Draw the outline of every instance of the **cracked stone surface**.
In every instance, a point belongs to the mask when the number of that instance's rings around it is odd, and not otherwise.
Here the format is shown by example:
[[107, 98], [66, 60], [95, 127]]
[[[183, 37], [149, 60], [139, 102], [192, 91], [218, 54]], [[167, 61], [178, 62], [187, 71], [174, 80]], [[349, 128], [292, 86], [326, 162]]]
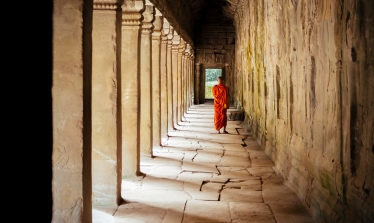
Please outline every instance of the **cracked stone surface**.
[[283, 177], [274, 171], [274, 163], [264, 152], [253, 137], [243, 130], [236, 131], [242, 127], [238, 121], [228, 121], [227, 129], [230, 134], [217, 134], [214, 130], [212, 105], [194, 105], [185, 116], [188, 122], [180, 122], [177, 130], [172, 131], [162, 147], [154, 151], [154, 157], [141, 156], [140, 169], [144, 175], [135, 177], [130, 177], [122, 179], [121, 195], [124, 201], [117, 207], [93, 207], [93, 223], [203, 223], [207, 222], [216, 223], [245, 223], [249, 222], [260, 223], [313, 223], [312, 218], [297, 196], [284, 182]]

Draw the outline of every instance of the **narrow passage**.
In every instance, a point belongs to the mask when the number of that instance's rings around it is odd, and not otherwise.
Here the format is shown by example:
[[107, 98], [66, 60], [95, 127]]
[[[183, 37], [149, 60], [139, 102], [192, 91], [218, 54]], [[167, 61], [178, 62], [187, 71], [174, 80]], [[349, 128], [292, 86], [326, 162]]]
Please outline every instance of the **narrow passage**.
[[141, 156], [141, 170], [145, 176], [123, 179], [122, 184], [122, 196], [125, 202], [116, 210], [100, 210], [96, 207], [93, 211], [93, 223], [99, 223], [198, 223], [212, 222], [217, 223], [243, 223], [247, 222], [266, 223], [310, 223], [314, 222], [294, 192], [283, 183], [283, 177], [274, 171], [274, 164], [251, 135], [240, 125], [240, 121], [228, 121], [227, 130], [230, 134], [216, 134], [213, 125], [213, 105], [193, 105], [185, 115], [185, 121], [179, 123], [178, 129], [169, 133], [169, 138], [164, 146], [155, 150], [154, 157]]

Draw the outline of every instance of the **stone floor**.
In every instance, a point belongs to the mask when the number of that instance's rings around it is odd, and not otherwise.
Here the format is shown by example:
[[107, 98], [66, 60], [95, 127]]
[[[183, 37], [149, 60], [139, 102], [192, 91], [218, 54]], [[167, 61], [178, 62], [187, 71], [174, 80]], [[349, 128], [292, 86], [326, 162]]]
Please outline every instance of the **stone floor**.
[[170, 133], [163, 147], [154, 150], [154, 158], [141, 156], [141, 171], [146, 175], [122, 180], [122, 196], [125, 202], [117, 208], [93, 208], [93, 223], [204, 223], [208, 222], [221, 223], [314, 223], [311, 217], [294, 192], [283, 183], [283, 178], [274, 171], [274, 163], [265, 153], [254, 139], [238, 121], [229, 121], [227, 128], [228, 134], [216, 134], [213, 125], [213, 110], [212, 105], [193, 105], [185, 116], [185, 121], [179, 123], [178, 129]]

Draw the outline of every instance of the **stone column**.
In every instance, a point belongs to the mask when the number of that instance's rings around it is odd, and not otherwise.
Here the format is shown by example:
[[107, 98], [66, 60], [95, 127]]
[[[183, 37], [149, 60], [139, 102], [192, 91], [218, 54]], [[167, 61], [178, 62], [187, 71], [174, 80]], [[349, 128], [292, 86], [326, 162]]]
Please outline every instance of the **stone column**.
[[184, 115], [187, 111], [189, 107], [189, 100], [190, 82], [190, 44], [187, 43], [186, 45], [185, 54], [185, 73], [184, 78], [185, 76], [186, 87], [184, 91], [184, 100], [183, 113]]
[[165, 18], [163, 18], [163, 28], [161, 34], [161, 49], [160, 68], [161, 100], [161, 118], [161, 131], [162, 145], [164, 145], [164, 142], [167, 140], [168, 136], [168, 104], [168, 99], [167, 70], [167, 36], [169, 32], [169, 24]]
[[144, 2], [141, 0], [125, 0], [122, 6], [122, 32], [121, 61], [120, 94], [121, 98], [120, 103], [120, 109], [122, 140], [121, 144], [122, 152], [122, 177], [140, 175], [140, 164], [139, 123], [140, 114], [139, 103], [140, 96], [139, 94], [140, 88], [139, 84], [140, 74], [139, 60], [140, 60], [139, 44], [140, 34], [140, 28], [142, 16], [141, 12], [144, 7]]
[[[96, 0], [94, 2], [93, 19], [92, 42], [93, 53], [92, 58], [92, 150], [92, 200], [94, 206], [118, 206], [121, 198], [120, 192], [121, 178], [121, 157], [118, 152], [119, 133], [117, 124], [118, 120], [117, 106], [118, 106], [117, 100], [118, 84], [117, 76], [119, 73], [117, 51], [121, 35], [117, 35], [118, 27], [120, 27], [121, 21], [118, 17], [118, 13], [116, 0], [103, 2]], [[107, 50], [113, 48], [116, 50]]]
[[152, 66], [152, 119], [153, 135], [153, 139], [152, 148], [156, 148], [161, 146], [161, 123], [160, 110], [161, 102], [160, 87], [161, 83], [160, 74], [160, 57], [161, 31], [163, 23], [162, 13], [157, 9], [155, 9], [155, 18], [153, 24], [154, 28], [152, 34], [152, 58], [151, 62]]
[[174, 35], [174, 31], [172, 26], [170, 26], [170, 30], [168, 35], [167, 52], [167, 76], [168, 96], [168, 131], [170, 131], [174, 130], [173, 125], [173, 88], [172, 69], [172, 62], [173, 64], [172, 57], [172, 46]]
[[229, 89], [229, 99], [231, 105], [232, 92], [231, 94], [232, 89], [233, 91], [232, 87], [231, 80], [230, 76], [231, 78], [231, 73], [229, 64], [227, 63], [225, 63], [225, 71], [224, 69], [225, 75], [225, 80], [227, 80], [226, 83], [226, 85]]
[[201, 68], [200, 67], [200, 63], [196, 63], [195, 66], [195, 76], [194, 80], [195, 88], [194, 98], [194, 102], [196, 105], [200, 104], [200, 72]]
[[147, 0], [146, 0], [145, 9], [143, 13], [143, 19], [141, 27], [140, 54], [140, 136], [140, 148], [141, 154], [151, 156], [153, 155], [152, 148], [152, 141], [153, 137], [152, 126], [152, 106], [151, 99], [152, 95], [151, 76], [151, 34], [153, 27], [152, 23], [154, 19], [154, 6]]
[[194, 99], [196, 98], [195, 91], [195, 87], [194, 82], [195, 78], [194, 59], [195, 59], [194, 55], [194, 51], [195, 50], [191, 49], [190, 70], [190, 89], [189, 87], [190, 101], [189, 99], [190, 104], [189, 107], [193, 105], [194, 103]]
[[52, 75], [53, 85], [51, 90], [53, 115], [52, 120], [53, 128], [52, 135], [53, 139], [52, 150], [52, 170], [53, 178], [51, 183], [52, 189], [52, 223], [69, 222], [89, 222], [92, 218], [92, 180], [91, 176], [92, 156], [91, 100], [92, 62], [92, 21], [93, 3], [89, 1], [77, 0], [66, 0], [64, 1], [54, 1], [53, 8], [53, 58], [53, 71]]
[[181, 37], [178, 52], [178, 63], [177, 67], [178, 71], [177, 76], [177, 124], [182, 120], [183, 112], [182, 114], [183, 108], [182, 110], [183, 102], [183, 91], [184, 87], [182, 85], [183, 78], [184, 72], [184, 58], [185, 42]]
[[180, 38], [181, 40], [180, 36], [175, 30], [174, 33], [172, 43], [172, 93], [173, 99], [172, 97], [173, 109], [173, 119], [172, 117], [173, 123], [173, 130], [174, 128], [175, 130], [178, 125], [178, 74], [179, 69], [178, 69], [180, 62], [179, 50]]

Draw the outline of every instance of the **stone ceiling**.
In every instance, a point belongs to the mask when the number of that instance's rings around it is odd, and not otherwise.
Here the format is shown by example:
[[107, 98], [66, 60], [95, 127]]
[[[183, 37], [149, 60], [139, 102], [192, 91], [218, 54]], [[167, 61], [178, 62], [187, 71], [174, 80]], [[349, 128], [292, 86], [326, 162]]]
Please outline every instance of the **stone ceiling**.
[[188, 3], [194, 17], [195, 21], [198, 21], [204, 18], [204, 14], [209, 13], [214, 13], [214, 9], [218, 9], [226, 18], [220, 18], [223, 19], [228, 19], [232, 21], [233, 21], [236, 8], [238, 1], [239, 0], [187, 0]]

